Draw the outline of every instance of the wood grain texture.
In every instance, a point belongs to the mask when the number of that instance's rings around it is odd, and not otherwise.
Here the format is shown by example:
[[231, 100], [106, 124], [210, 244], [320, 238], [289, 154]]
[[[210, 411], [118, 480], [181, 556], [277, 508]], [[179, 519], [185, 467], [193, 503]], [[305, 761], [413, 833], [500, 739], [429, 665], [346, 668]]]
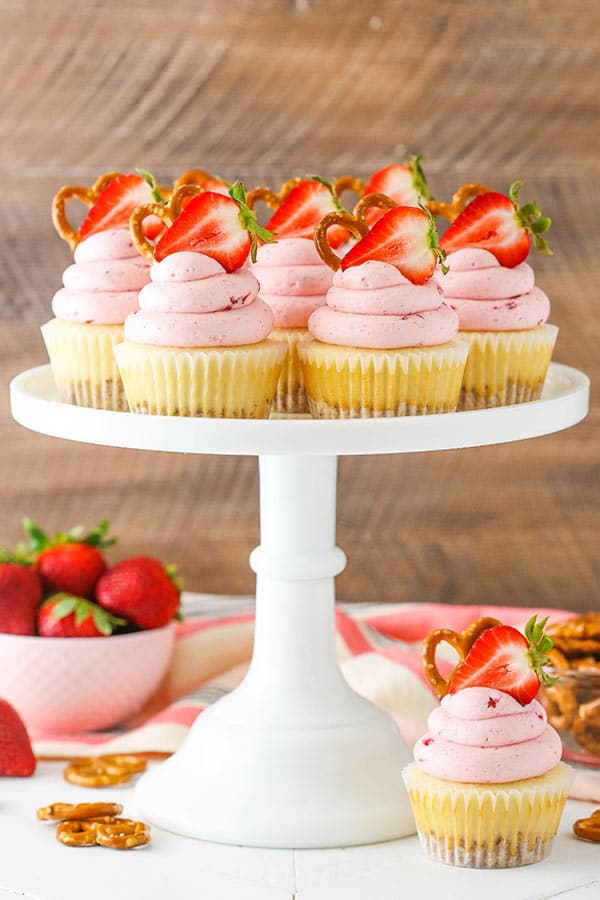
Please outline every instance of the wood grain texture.
[[[550, 236], [554, 257], [533, 259], [538, 282], [551, 296], [554, 321], [561, 329], [555, 358], [599, 376], [598, 255], [594, 241], [600, 197], [598, 125], [600, 7], [594, 2], [435, 2], [431, 0], [372, 2], [195, 2], [89, 2], [0, 2], [4, 32], [0, 56], [0, 236], [0, 458], [3, 474], [0, 495], [0, 543], [17, 539], [20, 517], [27, 513], [52, 529], [109, 515], [122, 539], [115, 557], [144, 550], [178, 562], [191, 590], [234, 592], [253, 590], [246, 557], [258, 539], [256, 463], [251, 459], [173, 456], [94, 447], [47, 439], [19, 428], [9, 417], [5, 384], [13, 374], [46, 358], [37, 328], [50, 314], [50, 300], [70, 253], [53, 232], [49, 216], [50, 198], [62, 183], [90, 183], [103, 171], [143, 165], [167, 180], [194, 165], [254, 184], [274, 184], [300, 172], [365, 175], [416, 150], [425, 154], [433, 193], [445, 199], [463, 181], [478, 179], [504, 190], [516, 176], [526, 180], [525, 197], [535, 197], [554, 221]], [[346, 600], [441, 600], [597, 608], [600, 570], [597, 547], [599, 495], [598, 412], [596, 406], [587, 422], [567, 432], [525, 443], [445, 453], [342, 460], [340, 467], [339, 542], [349, 554], [349, 567], [339, 580], [339, 596]]]

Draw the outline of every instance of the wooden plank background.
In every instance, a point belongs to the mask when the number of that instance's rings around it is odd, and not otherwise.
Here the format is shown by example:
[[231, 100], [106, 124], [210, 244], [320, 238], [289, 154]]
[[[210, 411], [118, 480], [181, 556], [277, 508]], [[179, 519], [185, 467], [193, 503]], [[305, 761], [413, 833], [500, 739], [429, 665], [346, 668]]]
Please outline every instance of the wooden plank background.
[[[533, 259], [539, 284], [547, 290], [561, 331], [555, 358], [597, 375], [599, 327], [597, 224], [600, 180], [598, 98], [599, 4], [580, 0], [359, 2], [177, 0], [173, 2], [0, 0], [4, 36], [0, 48], [0, 439], [0, 543], [17, 539], [21, 515], [28, 514], [51, 529], [109, 516], [122, 539], [116, 556], [147, 551], [178, 563], [191, 590], [249, 593], [254, 585], [246, 557], [257, 541], [257, 481], [255, 460], [142, 453], [59, 442], [23, 430], [9, 418], [6, 386], [12, 374], [46, 359], [37, 327], [50, 316], [50, 300], [70, 256], [49, 222], [50, 197], [62, 183], [90, 183], [102, 171], [144, 165], [166, 180], [193, 166], [244, 179], [249, 187], [307, 172], [365, 175], [412, 152], [424, 152], [433, 193], [445, 199], [464, 180], [484, 181], [504, 190], [518, 176], [554, 221], [550, 236], [555, 256]], [[571, 431], [524, 443], [453, 452], [341, 460], [339, 494], [339, 542], [349, 554], [349, 567], [339, 579], [339, 596], [346, 600], [485, 602], [598, 608], [598, 409]]]

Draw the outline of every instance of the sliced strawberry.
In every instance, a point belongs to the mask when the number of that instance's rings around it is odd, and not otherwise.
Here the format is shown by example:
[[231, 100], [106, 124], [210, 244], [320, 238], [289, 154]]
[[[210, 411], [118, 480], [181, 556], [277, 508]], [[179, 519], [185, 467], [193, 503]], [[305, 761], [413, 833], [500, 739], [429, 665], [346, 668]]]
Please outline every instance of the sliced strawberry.
[[[143, 170], [139, 170], [144, 175], [122, 174], [113, 179], [98, 196], [79, 229], [79, 235], [82, 240], [98, 232], [119, 228], [127, 228], [131, 214], [138, 206], [154, 201], [163, 203], [164, 201], [158, 190], [154, 178]], [[164, 226], [159, 217], [150, 217], [145, 221], [144, 230], [147, 237], [154, 239]]]
[[[416, 155], [409, 158], [405, 165], [392, 164], [374, 173], [366, 184], [364, 194], [379, 192], [384, 194], [402, 206], [418, 206], [420, 200], [424, 201], [430, 199], [430, 195], [425, 175], [421, 164], [422, 156]], [[386, 211], [373, 207], [367, 210], [367, 225], [372, 226]]]
[[24, 723], [14, 708], [6, 700], [0, 700], [0, 776], [25, 777], [31, 776], [34, 772], [36, 767], [36, 761]]
[[67, 592], [61, 592], [50, 597], [43, 603], [38, 612], [38, 635], [45, 637], [101, 637], [111, 635], [114, 627], [127, 625], [127, 620], [112, 615], [96, 603], [83, 598], [71, 595]]
[[552, 253], [546, 241], [541, 235], [550, 228], [551, 219], [542, 216], [536, 203], [530, 203], [520, 207], [517, 202], [518, 194], [522, 185], [517, 181], [510, 186], [509, 196], [494, 192], [479, 195], [471, 202], [448, 228], [440, 240], [440, 246], [448, 252], [470, 247], [489, 250], [502, 266], [512, 268], [524, 261], [529, 253], [531, 240], [539, 252]]
[[[278, 239], [289, 238], [313, 238], [316, 226], [327, 213], [340, 210], [341, 208], [338, 198], [330, 185], [322, 179], [316, 177], [301, 181], [287, 196], [266, 225], [269, 230], [275, 233]], [[333, 248], [337, 247], [350, 237], [347, 230], [334, 224], [328, 231], [328, 241]]]
[[552, 640], [543, 632], [548, 619], [538, 623], [535, 616], [526, 624], [525, 635], [512, 626], [498, 625], [487, 629], [475, 642], [465, 658], [453, 675], [449, 689], [450, 695], [468, 687], [483, 687], [497, 689], [509, 694], [524, 706], [533, 700], [537, 694], [540, 684], [551, 685], [555, 682], [542, 668], [549, 663], [546, 653], [552, 648]]
[[379, 260], [396, 266], [403, 275], [415, 284], [423, 284], [433, 275], [438, 258], [443, 262], [444, 255], [439, 249], [436, 229], [432, 216], [423, 208], [398, 206], [388, 211], [358, 243], [343, 257], [341, 265], [342, 271], [370, 260]]
[[209, 256], [219, 262], [227, 272], [241, 268], [250, 253], [254, 262], [258, 240], [269, 243], [274, 239], [270, 231], [258, 225], [255, 214], [246, 204], [243, 186], [237, 182], [229, 191], [229, 196], [207, 191], [194, 197], [156, 244], [154, 255], [157, 262], [176, 252], [193, 251]]

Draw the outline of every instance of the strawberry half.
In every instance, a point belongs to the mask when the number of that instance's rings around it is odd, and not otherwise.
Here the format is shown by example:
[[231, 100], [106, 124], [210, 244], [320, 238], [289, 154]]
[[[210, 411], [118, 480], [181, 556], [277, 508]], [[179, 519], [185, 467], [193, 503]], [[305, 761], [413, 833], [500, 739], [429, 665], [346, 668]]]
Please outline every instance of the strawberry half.
[[[139, 174], [122, 174], [113, 179], [100, 193], [80, 227], [79, 234], [82, 240], [93, 234], [110, 229], [127, 228], [131, 214], [136, 207], [153, 201], [164, 204], [164, 200], [153, 176], [144, 170], [138, 170]], [[149, 217], [144, 224], [144, 232], [148, 238], [153, 239], [160, 233], [164, 226], [159, 217]]]
[[522, 185], [519, 180], [510, 185], [509, 196], [494, 191], [477, 196], [447, 229], [440, 241], [440, 245], [447, 253], [469, 247], [489, 250], [502, 266], [512, 268], [524, 261], [528, 255], [532, 241], [538, 251], [548, 254], [552, 253], [546, 241], [541, 235], [551, 227], [551, 218], [541, 216], [537, 203], [529, 203], [519, 207], [517, 198]]
[[443, 263], [445, 255], [439, 247], [435, 223], [430, 213], [423, 208], [398, 206], [385, 213], [370, 230], [343, 258], [341, 264], [342, 271], [370, 260], [378, 260], [395, 266], [407, 278], [415, 284], [423, 284], [433, 275], [438, 258]]
[[[327, 213], [341, 210], [340, 202], [332, 187], [325, 181], [315, 176], [302, 181], [290, 192], [265, 226], [276, 235], [278, 239], [289, 238], [304, 238], [313, 239], [316, 226]], [[328, 241], [333, 248], [337, 247], [349, 237], [347, 230], [340, 226], [334, 225], [328, 231]]]
[[0, 776], [25, 777], [31, 776], [34, 772], [36, 767], [36, 761], [24, 723], [14, 708], [6, 700], [0, 700]]
[[52, 592], [65, 591], [80, 597], [90, 596], [95, 585], [106, 566], [106, 561], [100, 550], [115, 543], [117, 538], [106, 538], [109, 524], [105, 519], [87, 535], [83, 535], [81, 528], [75, 528], [66, 533], [59, 533], [51, 538], [29, 519], [23, 519], [23, 525], [29, 537], [28, 549], [35, 561], [35, 567], [41, 578], [45, 590]]
[[[421, 164], [423, 157], [418, 154], [410, 157], [404, 165], [398, 164], [389, 165], [373, 174], [365, 186], [364, 195], [379, 192], [384, 194], [402, 206], [418, 206], [419, 202], [431, 199], [425, 174]], [[385, 214], [384, 210], [373, 207], [367, 210], [367, 222], [370, 227]]]
[[97, 604], [86, 599], [72, 595], [67, 592], [61, 592], [50, 597], [43, 603], [38, 612], [37, 623], [39, 635], [45, 637], [102, 637], [111, 635], [114, 627], [128, 625], [126, 620], [112, 615]]
[[207, 191], [194, 197], [158, 241], [154, 253], [157, 262], [176, 252], [193, 251], [209, 256], [219, 262], [228, 273], [241, 268], [250, 253], [255, 262], [258, 239], [269, 244], [274, 238], [272, 233], [258, 224], [255, 213], [246, 205], [243, 185], [237, 181], [229, 190], [229, 196], [218, 193]]
[[488, 629], [476, 640], [464, 660], [457, 668], [452, 678], [448, 691], [451, 695], [466, 687], [483, 687], [497, 689], [509, 694], [521, 704], [526, 705], [536, 697], [541, 683], [547, 686], [554, 684], [556, 679], [549, 676], [542, 668], [550, 662], [546, 655], [553, 645], [552, 639], [543, 632], [548, 618], [538, 623], [536, 615], [530, 619], [525, 628], [525, 635], [512, 626], [498, 625]]

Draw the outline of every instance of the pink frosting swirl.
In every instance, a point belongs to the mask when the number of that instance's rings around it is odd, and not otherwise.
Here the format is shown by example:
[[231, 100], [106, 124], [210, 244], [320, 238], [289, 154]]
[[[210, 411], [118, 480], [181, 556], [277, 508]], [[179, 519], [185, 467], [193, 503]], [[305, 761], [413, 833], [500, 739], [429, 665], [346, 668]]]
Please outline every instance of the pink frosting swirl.
[[138, 254], [127, 229], [113, 229], [92, 235], [76, 247], [74, 254], [74, 264], [68, 267], [63, 274], [63, 287], [53, 296], [52, 309], [57, 318], [68, 321], [90, 324], [121, 324], [127, 316], [138, 308], [138, 292], [149, 282], [150, 271], [148, 262]]
[[523, 707], [510, 695], [498, 690], [473, 686], [444, 697], [440, 705], [428, 717], [428, 732], [415, 744], [414, 757], [421, 769], [431, 775], [450, 781], [478, 783], [502, 783], [540, 776], [560, 762], [562, 747], [559, 735], [548, 723], [544, 708], [535, 700]]
[[127, 317], [125, 324], [125, 339], [141, 343], [163, 346], [187, 347], [236, 346], [257, 343], [266, 338], [272, 330], [273, 318], [270, 308], [258, 295], [259, 287], [255, 277], [245, 267], [229, 274], [217, 261], [200, 253], [185, 251], [172, 254], [151, 267], [151, 282], [139, 294], [140, 311]]
[[327, 291], [330, 287], [333, 279], [333, 273], [321, 259], [312, 240], [305, 238], [288, 238], [275, 243], [262, 245], [258, 250], [256, 262], [249, 267], [260, 283], [261, 296], [272, 308], [275, 327], [305, 327], [312, 312], [319, 307], [324, 305]]
[[547, 322], [550, 310], [550, 303], [546, 294], [535, 285], [534, 272], [525, 261], [513, 268], [502, 267], [495, 256], [487, 250], [475, 248], [464, 248], [448, 255], [447, 260], [449, 271], [445, 276], [440, 273], [435, 276], [444, 294], [445, 301], [458, 312], [460, 330], [472, 331], [483, 330], [493, 331], [530, 329]]
[[407, 279], [393, 266], [387, 263], [371, 260], [343, 271], [339, 270], [335, 273], [332, 286], [327, 294], [327, 305], [316, 310], [310, 317], [308, 327], [313, 337], [322, 342], [353, 347], [388, 349], [439, 345], [453, 339], [457, 333], [458, 318], [455, 312], [442, 301], [440, 289], [434, 278], [422, 285], [415, 285]]

